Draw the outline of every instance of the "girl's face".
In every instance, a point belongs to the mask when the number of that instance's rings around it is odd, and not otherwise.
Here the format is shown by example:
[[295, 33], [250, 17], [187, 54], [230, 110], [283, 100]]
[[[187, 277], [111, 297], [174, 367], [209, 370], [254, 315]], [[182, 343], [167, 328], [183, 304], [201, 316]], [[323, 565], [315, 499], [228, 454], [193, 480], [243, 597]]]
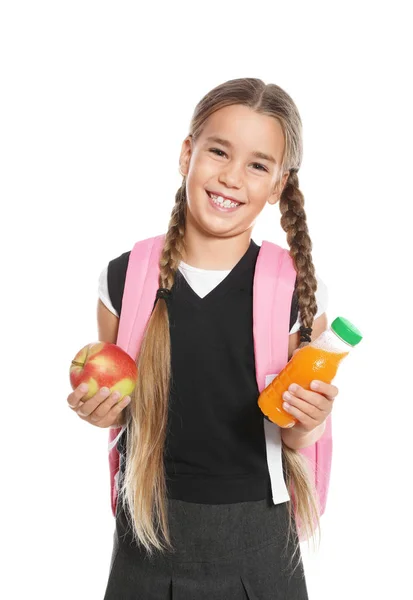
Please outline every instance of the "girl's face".
[[[238, 235], [252, 229], [257, 217], [267, 203], [274, 204], [279, 200], [282, 189], [276, 189], [276, 180], [278, 176], [284, 147], [284, 138], [281, 126], [275, 118], [260, 114], [243, 105], [232, 105], [218, 110], [209, 117], [200, 136], [195, 144], [190, 136], [184, 140], [180, 157], [181, 173], [187, 177], [187, 227], [193, 226], [200, 232], [209, 236], [228, 237]], [[235, 207], [219, 200], [217, 206], [208, 192], [223, 196], [228, 196], [239, 202]], [[282, 179], [282, 188], [289, 176], [287, 172]]]

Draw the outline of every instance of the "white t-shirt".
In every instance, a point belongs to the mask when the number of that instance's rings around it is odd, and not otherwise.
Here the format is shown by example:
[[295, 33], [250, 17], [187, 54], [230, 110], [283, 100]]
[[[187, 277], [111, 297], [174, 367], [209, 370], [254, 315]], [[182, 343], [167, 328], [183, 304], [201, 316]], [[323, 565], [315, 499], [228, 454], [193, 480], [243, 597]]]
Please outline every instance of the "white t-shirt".
[[[179, 269], [196, 294], [202, 298], [208, 294], [213, 289], [229, 274], [231, 270], [211, 270], [203, 269], [191, 266], [181, 261]], [[98, 289], [99, 297], [105, 306], [114, 314], [119, 318], [119, 315], [111, 302], [108, 291], [107, 274], [107, 265], [102, 271], [99, 278]], [[316, 299], [318, 308], [317, 313], [314, 318], [316, 319], [326, 311], [328, 303], [328, 291], [326, 285], [316, 274], [318, 285], [316, 292]], [[297, 332], [300, 326], [298, 318], [290, 332], [290, 334]]]

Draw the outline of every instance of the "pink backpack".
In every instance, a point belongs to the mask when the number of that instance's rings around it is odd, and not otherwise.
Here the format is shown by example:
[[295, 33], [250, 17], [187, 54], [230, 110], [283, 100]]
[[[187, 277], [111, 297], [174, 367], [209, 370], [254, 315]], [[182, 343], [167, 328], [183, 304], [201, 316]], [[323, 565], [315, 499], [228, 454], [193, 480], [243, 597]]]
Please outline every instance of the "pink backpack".
[[[288, 349], [290, 310], [296, 275], [292, 259], [286, 250], [271, 242], [263, 241], [258, 255], [255, 272], [253, 294], [253, 333], [257, 384], [260, 393], [275, 375], [279, 373], [288, 361]], [[159, 260], [165, 237], [164, 234], [137, 242], [130, 253], [125, 283], [117, 340], [116, 344], [135, 359], [141, 343], [145, 327], [152, 311], [159, 282]], [[320, 514], [324, 514], [326, 503], [331, 470], [332, 444], [331, 413], [326, 422], [325, 432], [318, 442], [299, 451], [307, 460], [319, 500]], [[112, 513], [115, 517], [118, 492], [119, 454], [116, 445], [118, 439], [124, 428], [109, 429], [109, 457]], [[271, 480], [275, 480], [279, 472], [279, 436], [278, 426], [263, 417], [266, 438], [267, 458]], [[275, 497], [275, 489], [273, 484], [272, 489]]]

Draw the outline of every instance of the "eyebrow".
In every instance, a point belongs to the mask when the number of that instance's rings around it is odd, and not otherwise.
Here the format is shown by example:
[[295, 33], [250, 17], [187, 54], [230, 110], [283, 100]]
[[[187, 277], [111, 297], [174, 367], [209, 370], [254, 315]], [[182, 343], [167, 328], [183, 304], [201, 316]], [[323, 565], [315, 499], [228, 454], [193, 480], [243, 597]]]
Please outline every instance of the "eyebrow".
[[[215, 136], [210, 136], [205, 140], [208, 142], [214, 142], [229, 148], [233, 147], [231, 143], [229, 141], [219, 137]], [[251, 153], [254, 157], [269, 161], [273, 163], [277, 164], [276, 160], [270, 155], [257, 151], [255, 151]]]

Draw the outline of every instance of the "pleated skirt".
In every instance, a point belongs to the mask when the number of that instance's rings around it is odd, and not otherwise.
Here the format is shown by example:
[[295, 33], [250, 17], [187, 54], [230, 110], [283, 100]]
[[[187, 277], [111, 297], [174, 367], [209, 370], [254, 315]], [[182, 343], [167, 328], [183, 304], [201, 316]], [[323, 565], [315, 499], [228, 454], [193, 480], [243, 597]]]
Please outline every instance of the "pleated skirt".
[[117, 514], [112, 557], [104, 600], [300, 600], [308, 600], [303, 564], [299, 545], [292, 563], [290, 558], [297, 547], [297, 534], [294, 519], [292, 532], [287, 545], [288, 519], [288, 502], [275, 505], [269, 500], [224, 504], [198, 504], [169, 498], [168, 505], [171, 540], [175, 550], [162, 554], [159, 550], [150, 558], [144, 549], [133, 541], [129, 525], [119, 501]]

